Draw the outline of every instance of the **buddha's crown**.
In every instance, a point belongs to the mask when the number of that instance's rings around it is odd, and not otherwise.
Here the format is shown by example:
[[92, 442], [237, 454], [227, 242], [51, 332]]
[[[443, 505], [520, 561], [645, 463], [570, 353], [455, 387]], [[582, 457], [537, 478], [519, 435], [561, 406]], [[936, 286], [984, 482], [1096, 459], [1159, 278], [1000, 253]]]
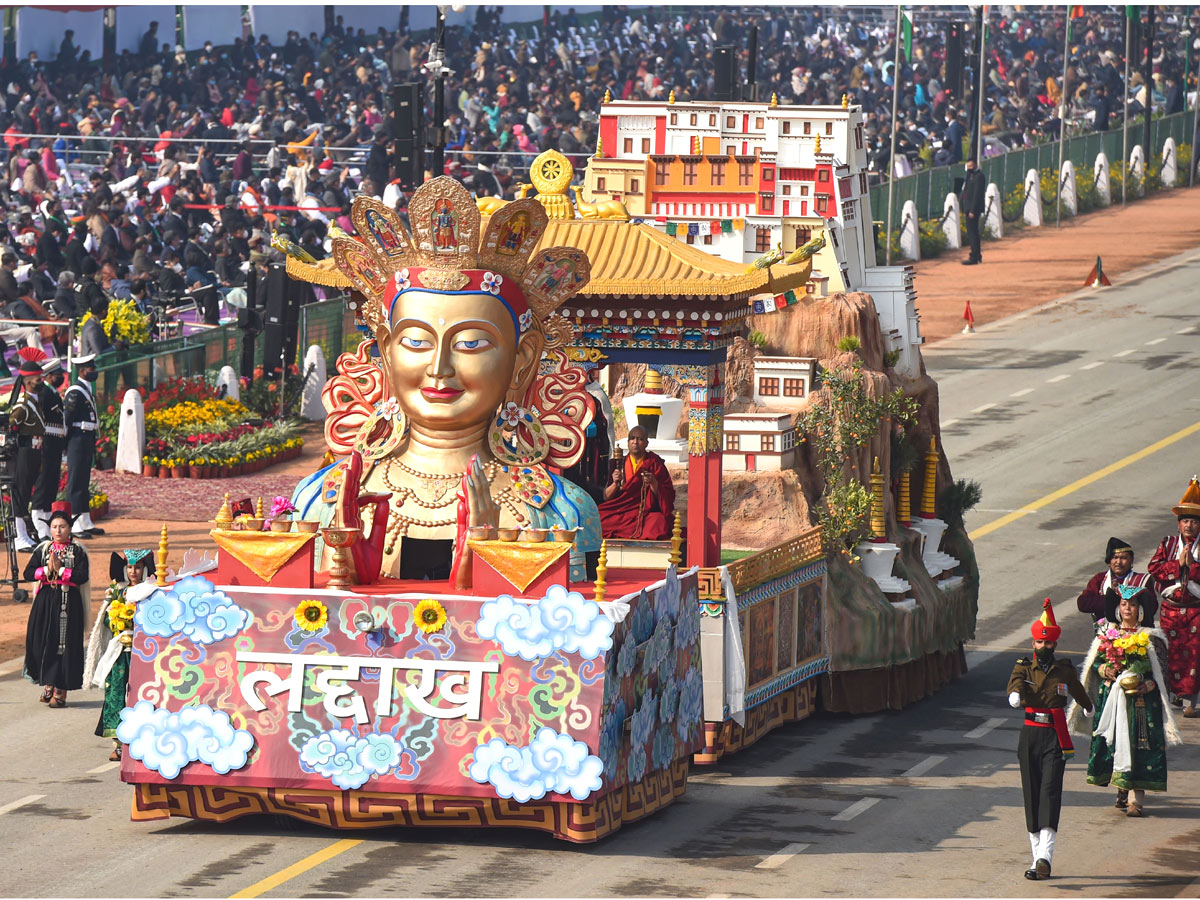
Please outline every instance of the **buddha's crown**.
[[438, 177], [417, 188], [408, 207], [411, 235], [397, 214], [372, 197], [360, 196], [354, 200], [351, 215], [358, 237], [336, 237], [332, 244], [336, 266], [366, 298], [363, 320], [373, 333], [380, 324], [388, 324], [393, 300], [408, 289], [447, 293], [492, 293], [507, 305], [520, 334], [537, 322], [540, 327], [557, 308], [590, 281], [590, 266], [587, 256], [576, 248], [556, 247], [534, 252], [545, 231], [548, 215], [536, 199], [518, 200], [504, 205], [491, 216], [481, 236], [481, 216], [474, 200], [461, 184], [450, 177]]

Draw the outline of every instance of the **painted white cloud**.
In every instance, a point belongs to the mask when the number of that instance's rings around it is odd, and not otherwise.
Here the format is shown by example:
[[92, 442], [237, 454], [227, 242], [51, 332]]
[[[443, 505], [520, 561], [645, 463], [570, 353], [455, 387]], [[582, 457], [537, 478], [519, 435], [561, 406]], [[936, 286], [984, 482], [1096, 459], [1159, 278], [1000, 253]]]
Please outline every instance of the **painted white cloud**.
[[518, 601], [509, 595], [503, 594], [481, 605], [476, 631], [481, 638], [498, 641], [504, 654], [531, 661], [549, 656], [557, 651], [577, 653], [584, 659], [595, 659], [612, 647], [613, 622], [602, 613], [598, 604], [559, 585], [553, 585], [543, 597], [532, 604]]
[[469, 769], [469, 776], [479, 784], [492, 784], [499, 797], [524, 802], [539, 799], [549, 793], [569, 794], [577, 800], [583, 800], [601, 787], [604, 764], [600, 758], [589, 753], [586, 743], [578, 741], [549, 727], [542, 727], [530, 745], [514, 747], [498, 737], [476, 747]]
[[209, 766], [220, 775], [245, 766], [248, 753], [255, 743], [250, 731], [234, 728], [228, 714], [204, 705], [192, 706], [175, 713], [155, 707], [150, 701], [142, 700], [120, 712], [121, 721], [116, 730], [116, 738], [128, 746], [128, 754], [167, 779], [174, 779], [183, 767], [193, 761]]

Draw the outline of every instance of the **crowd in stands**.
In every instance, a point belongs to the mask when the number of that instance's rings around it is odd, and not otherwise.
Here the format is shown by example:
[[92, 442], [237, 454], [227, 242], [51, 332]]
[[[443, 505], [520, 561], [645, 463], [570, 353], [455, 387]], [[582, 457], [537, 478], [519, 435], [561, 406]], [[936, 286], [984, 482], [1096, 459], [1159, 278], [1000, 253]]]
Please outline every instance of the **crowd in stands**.
[[[7, 318], [79, 318], [88, 310], [101, 317], [110, 297], [131, 297], [144, 304], [205, 289], [245, 290], [274, 255], [269, 236], [277, 228], [319, 259], [332, 223], [350, 231], [349, 200], [361, 189], [403, 209], [405, 198], [392, 167], [389, 88], [413, 80], [425, 84], [426, 137], [432, 136], [433, 80], [426, 72], [433, 36], [409, 31], [406, 7], [386, 7], [395, 19], [370, 34], [334, 19], [321, 34], [260, 35], [187, 53], [160, 24], [151, 27], [137, 48], [101, 62], [79, 52], [68, 30], [53, 61], [5, 58], [0, 66], [1, 200], [8, 214], [0, 226], [0, 303]], [[896, 20], [889, 8], [606, 7], [587, 17], [557, 6], [534, 30], [501, 23], [499, 8], [480, 6], [469, 27], [448, 27], [446, 38], [447, 173], [480, 194], [512, 196], [536, 153], [554, 147], [582, 164], [596, 145], [597, 115], [603, 97], [704, 99], [713, 93], [713, 49], [734, 44], [743, 68], [749, 62], [751, 26], [757, 26], [756, 79], [761, 100], [776, 94], [780, 103], [839, 104], [843, 94], [864, 108], [873, 170], [888, 170]], [[1081, 7], [1082, 17], [1071, 20], [1071, 60], [1062, 84], [1065, 7], [989, 6], [984, 131], [995, 150], [1054, 138], [1059, 132], [1059, 101], [1066, 91], [1069, 128], [1119, 128], [1124, 102], [1135, 117], [1148, 106], [1168, 114], [1186, 109], [1196, 72], [1186, 70], [1183, 7], [1159, 7], [1151, 83], [1143, 83], [1140, 67], [1124, 84], [1125, 18], [1121, 7]], [[977, 64], [966, 51], [957, 91], [946, 68], [946, 25], [973, 19], [967, 7], [916, 8], [912, 59], [902, 65], [898, 149], [913, 166], [959, 161], [974, 118], [971, 94]], [[1, 329], [10, 345], [29, 336]]]

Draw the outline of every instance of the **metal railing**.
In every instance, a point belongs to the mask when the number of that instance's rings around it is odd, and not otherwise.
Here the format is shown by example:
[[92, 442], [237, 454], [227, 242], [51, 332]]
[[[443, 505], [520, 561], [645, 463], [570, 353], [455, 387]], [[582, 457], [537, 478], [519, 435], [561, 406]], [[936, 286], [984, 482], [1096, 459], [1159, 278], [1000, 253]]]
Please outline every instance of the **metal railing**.
[[[953, 165], [929, 168], [895, 180], [895, 209], [901, 209], [906, 201], [913, 201], [922, 220], [939, 216], [946, 193], [953, 191], [956, 179], [964, 176], [964, 162]], [[1003, 196], [1022, 182], [1028, 169], [1057, 168], [1058, 142], [1050, 142], [1016, 150], [983, 159], [980, 166], [987, 182], [996, 184]], [[1122, 130], [1117, 128], [1104, 132], [1094, 132], [1065, 138], [1064, 159], [1070, 159], [1078, 170], [1091, 172], [1096, 157], [1102, 150], [1111, 164], [1120, 165], [1122, 161]], [[1187, 112], [1151, 119], [1151, 145], [1156, 152], [1146, 152], [1147, 164], [1161, 155], [1161, 149], [1167, 137], [1174, 137], [1177, 146], [1191, 145], [1194, 112]], [[886, 214], [887, 179], [869, 189], [874, 218]], [[1141, 141], [1142, 123], [1130, 123], [1130, 147]]]

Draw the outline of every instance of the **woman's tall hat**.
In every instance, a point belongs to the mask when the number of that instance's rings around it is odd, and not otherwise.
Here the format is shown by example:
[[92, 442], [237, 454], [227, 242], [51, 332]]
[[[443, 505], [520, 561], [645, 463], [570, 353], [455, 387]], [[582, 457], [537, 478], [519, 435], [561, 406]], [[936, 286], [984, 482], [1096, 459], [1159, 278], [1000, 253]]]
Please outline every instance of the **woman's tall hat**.
[[1050, 598], [1045, 598], [1043, 612], [1039, 619], [1034, 622], [1031, 628], [1033, 639], [1057, 642], [1061, 634], [1061, 628], [1056, 622]]

